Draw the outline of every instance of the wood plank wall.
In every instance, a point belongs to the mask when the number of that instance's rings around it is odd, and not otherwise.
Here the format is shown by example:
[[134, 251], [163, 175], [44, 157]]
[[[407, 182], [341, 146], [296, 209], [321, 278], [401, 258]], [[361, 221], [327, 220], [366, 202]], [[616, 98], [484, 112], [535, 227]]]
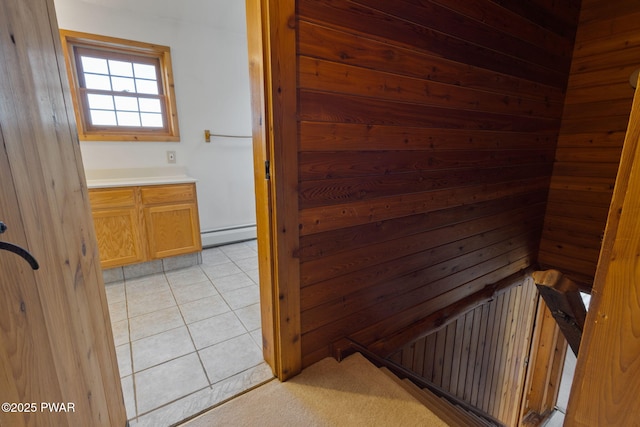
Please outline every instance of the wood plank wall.
[[640, 3], [634, 0], [621, 0], [613, 2], [604, 0], [583, 0], [566, 98], [543, 234], [540, 246], [539, 261], [544, 268], [555, 268], [590, 287], [594, 276], [628, 121], [634, 91], [628, 80], [634, 70], [640, 68]]
[[586, 426], [631, 426], [640, 424], [640, 358], [640, 333], [638, 329], [638, 319], [640, 315], [638, 256], [640, 249], [640, 150], [640, 91], [636, 90], [631, 111], [629, 128], [625, 140], [620, 166], [593, 288], [593, 294], [582, 339], [565, 422], [567, 427]]
[[528, 355], [538, 298], [535, 285], [532, 280], [527, 280], [524, 284], [510, 289], [491, 301], [469, 312], [440, 330], [410, 344], [391, 356], [390, 359], [472, 405], [485, 411], [509, 426], [517, 425], [526, 371], [525, 361]]
[[365, 345], [406, 326], [532, 264], [536, 259], [578, 17], [579, 0], [512, 2], [485, 0], [325, 0], [298, 0], [297, 11], [299, 234], [301, 337], [303, 367], [329, 355], [331, 343], [348, 336]]

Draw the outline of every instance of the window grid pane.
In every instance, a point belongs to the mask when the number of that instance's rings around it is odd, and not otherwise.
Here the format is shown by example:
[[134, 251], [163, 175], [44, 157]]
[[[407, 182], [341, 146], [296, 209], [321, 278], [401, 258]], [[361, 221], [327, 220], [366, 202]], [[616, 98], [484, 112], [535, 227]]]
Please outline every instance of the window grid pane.
[[135, 83], [133, 78], [118, 77], [112, 76], [111, 79], [113, 90], [115, 92], [125, 92], [136, 93]]
[[117, 111], [116, 113], [118, 122], [118, 126], [135, 127], [139, 127], [141, 126], [139, 113], [135, 112], [127, 112]]
[[138, 98], [127, 97], [119, 96], [114, 97], [115, 101], [115, 109], [119, 111], [132, 111], [136, 112], [140, 110], [138, 103]]
[[87, 73], [86, 72], [84, 76], [85, 80], [85, 84], [87, 89], [93, 89], [109, 91], [111, 90], [111, 82], [108, 75], [102, 75]]
[[138, 102], [140, 107], [140, 112], [160, 113], [162, 112], [160, 100], [153, 98], [138, 98]]
[[179, 141], [173, 85], [168, 47], [108, 38], [102, 36], [94, 38], [91, 34], [62, 31], [64, 44], [69, 48], [67, 52], [75, 66], [70, 80], [72, 84], [72, 95], [76, 98], [79, 108], [76, 112], [81, 140], [110, 140], [110, 134], [117, 140], [127, 140], [131, 138], [142, 141]]
[[113, 96], [107, 95], [92, 94], [88, 94], [89, 108], [93, 110], [107, 110], [114, 111], [114, 101]]
[[159, 128], [163, 128], [163, 120], [161, 114], [146, 113], [141, 113], [142, 127]]
[[116, 126], [117, 124], [115, 112], [111, 111], [97, 110], [90, 110], [92, 124], [100, 126]]
[[87, 73], [108, 74], [108, 69], [107, 60], [102, 58], [98, 58], [83, 56], [82, 59], [82, 64], [84, 72]]
[[133, 66], [131, 62], [127, 62], [114, 60], [108, 60], [109, 68], [109, 73], [113, 76], [133, 77]]
[[155, 95], [159, 95], [157, 82], [152, 80], [137, 79], [135, 80], [137, 91], [138, 93]]
[[145, 64], [135, 63], [133, 64], [134, 70], [134, 75], [136, 78], [152, 80], [157, 81], [156, 67], [151, 65]]
[[[160, 97], [142, 98], [128, 95], [140, 94], [145, 95], [159, 95], [159, 90], [156, 67], [148, 64], [109, 59], [95, 58], [88, 56], [81, 56], [84, 75], [85, 87], [92, 90], [103, 91], [110, 94], [86, 93], [90, 114], [90, 120], [92, 125], [96, 126], [164, 128]], [[117, 96], [120, 94], [128, 94], [125, 96]]]

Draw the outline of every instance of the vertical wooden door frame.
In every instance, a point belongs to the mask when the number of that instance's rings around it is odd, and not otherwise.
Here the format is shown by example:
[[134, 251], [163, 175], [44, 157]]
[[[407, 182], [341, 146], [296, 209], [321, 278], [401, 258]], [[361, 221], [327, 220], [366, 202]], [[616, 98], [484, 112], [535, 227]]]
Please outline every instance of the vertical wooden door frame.
[[638, 270], [638, 254], [640, 250], [640, 228], [638, 221], [640, 209], [640, 94], [637, 89], [634, 97], [603, 241], [593, 287], [592, 296], [581, 343], [565, 421], [566, 426], [613, 425], [637, 425], [640, 414], [640, 399], [637, 394], [640, 384], [640, 333], [638, 328], [640, 315], [640, 274]]
[[538, 295], [538, 308], [535, 315], [533, 334], [528, 359], [526, 377], [522, 397], [519, 420], [519, 425], [528, 426], [537, 426], [551, 414], [557, 402], [558, 395], [567, 348], [567, 343], [550, 311], [542, 298]]
[[260, 276], [260, 293], [264, 356], [276, 376], [283, 381], [297, 374], [301, 369], [300, 318], [300, 281], [298, 251], [299, 240], [298, 223], [298, 160], [297, 80], [295, 0], [246, 0], [248, 44], [251, 83], [254, 159]]

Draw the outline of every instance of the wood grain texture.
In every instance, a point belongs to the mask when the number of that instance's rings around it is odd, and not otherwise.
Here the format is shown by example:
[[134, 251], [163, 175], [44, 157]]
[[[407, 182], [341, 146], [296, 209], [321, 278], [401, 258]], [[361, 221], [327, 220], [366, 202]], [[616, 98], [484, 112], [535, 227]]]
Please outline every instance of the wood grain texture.
[[102, 268], [109, 268], [142, 262], [147, 259], [147, 248], [143, 226], [139, 211], [139, 195], [135, 187], [104, 189], [89, 189], [89, 198], [91, 205], [95, 231]]
[[638, 147], [640, 136], [640, 96], [636, 90], [628, 129], [623, 148], [620, 167], [607, 222], [604, 239], [596, 273], [591, 304], [584, 333], [567, 413], [567, 426], [604, 425], [636, 425], [640, 416], [638, 394], [640, 371], [640, 333], [638, 329], [640, 310], [638, 295], [638, 277], [637, 260], [640, 249], [640, 230], [638, 219], [640, 212], [640, 151]]
[[273, 201], [271, 194], [270, 183], [266, 176], [265, 163], [270, 160], [269, 141], [270, 135], [266, 121], [268, 105], [266, 105], [265, 74], [268, 70], [268, 62], [264, 47], [263, 34], [265, 30], [263, 26], [263, 7], [260, 1], [245, 0], [248, 45], [250, 85], [251, 95], [253, 162], [255, 196], [256, 200], [256, 216], [261, 318], [262, 343], [263, 357], [277, 377], [281, 374], [276, 371], [280, 349], [277, 345], [277, 337], [275, 328], [276, 294], [274, 283], [274, 266], [272, 218], [271, 208]]
[[196, 191], [195, 184], [173, 184], [171, 185], [166, 185], [139, 187], [140, 195], [142, 204], [146, 205], [157, 204], [164, 204], [182, 202], [192, 202], [196, 200]]
[[202, 249], [195, 183], [137, 187], [99, 188], [89, 190], [89, 194], [102, 267], [109, 268], [116, 267], [200, 251]]
[[535, 286], [530, 279], [523, 283], [504, 291], [494, 299], [467, 312], [438, 331], [405, 346], [389, 357], [406, 368], [474, 406], [482, 409], [508, 425], [517, 425], [518, 411], [526, 369], [526, 365], [537, 298]]
[[[2, 283], [0, 290], [0, 365], [3, 369], [0, 373], [0, 399], [4, 402], [21, 402], [26, 398], [41, 401], [57, 399], [61, 402], [63, 394], [55, 370], [51, 369], [50, 362], [53, 358], [44, 314], [42, 310], [35, 272], [30, 270], [26, 265], [21, 265], [22, 260], [13, 254], [3, 251], [0, 255], [0, 267]], [[0, 188], [0, 204], [2, 208], [2, 220], [7, 226], [7, 231], [1, 235], [2, 241], [11, 242], [29, 250], [27, 238], [24, 232], [24, 224], [18, 209], [8, 209], [9, 206], [19, 206], [9, 161], [6, 152], [6, 143], [0, 131], [0, 176], [3, 184]], [[21, 414], [0, 413], [1, 424], [20, 426], [34, 425], [39, 422], [35, 414]], [[62, 424], [66, 421], [64, 415], [58, 414], [51, 418], [50, 423]], [[32, 361], [25, 369], [25, 361]]]
[[[419, 1], [339, 0], [322, 2], [303, 0], [296, 3], [296, 75], [287, 83], [297, 89], [296, 193], [301, 321], [303, 366], [329, 354], [332, 341], [348, 336], [361, 338], [363, 343], [374, 342], [528, 266], [537, 257], [545, 200], [553, 165], [578, 12], [576, 2], [561, 6], [543, 1], [520, 6], [477, 0], [454, 2], [446, 0]], [[585, 176], [580, 187], [559, 184], [558, 191], [599, 189], [605, 194], [612, 182], [605, 176]], [[458, 384], [468, 373], [458, 365], [452, 368]], [[518, 203], [532, 202], [530, 212], [519, 211]]]
[[296, 81], [298, 77], [297, 60], [297, 47], [296, 2], [292, 0], [260, 0], [261, 16], [260, 30], [263, 34], [263, 45], [265, 62], [264, 89], [265, 103], [267, 107], [264, 123], [269, 130], [268, 141], [269, 159], [271, 163], [271, 177], [269, 185], [272, 198], [270, 227], [273, 265], [274, 319], [275, 323], [277, 352], [275, 371], [280, 379], [285, 380], [297, 374], [302, 368], [299, 296], [299, 263], [297, 252], [299, 243], [297, 194], [298, 172], [298, 148], [297, 143], [298, 127], [297, 116], [299, 109]]
[[35, 273], [19, 258], [7, 252], [1, 254], [0, 283], [2, 306], [0, 313], [0, 400], [20, 402], [75, 402], [75, 413], [0, 413], [0, 425], [57, 426], [121, 426], [127, 423], [116, 357], [86, 185], [62, 55], [53, 1], [42, 0], [12, 1], [0, 2], [0, 69], [3, 77], [0, 81], [0, 126], [2, 137], [0, 164], [3, 190], [0, 194], [0, 210], [11, 219], [11, 236], [17, 236], [16, 242], [33, 252], [41, 267]]
[[143, 262], [146, 258], [146, 246], [141, 232], [137, 208], [133, 207], [126, 209], [119, 208], [113, 209], [105, 209], [93, 212], [94, 225], [98, 247], [101, 259], [101, 264], [103, 268], [110, 268], [130, 264]]
[[201, 251], [202, 250], [198, 221], [197, 205], [192, 203], [178, 204], [173, 204], [148, 207], [144, 208], [145, 219], [150, 257], [156, 259]]
[[567, 342], [577, 357], [584, 327], [586, 315], [586, 310], [579, 290], [579, 286], [573, 281], [568, 279], [556, 270], [548, 270], [544, 271], [537, 271], [532, 274], [539, 291], [540, 295], [548, 306]]
[[[567, 90], [565, 110], [558, 140], [558, 147], [551, 186], [548, 211], [540, 247], [539, 260], [543, 268], [556, 268], [576, 280], [587, 284], [587, 289], [592, 285], [606, 221], [602, 209], [609, 206], [628, 122], [634, 90], [629, 83], [630, 74], [639, 67], [637, 59], [640, 52], [640, 41], [638, 37], [640, 8], [637, 2], [626, 0], [614, 4], [601, 0], [583, 1]], [[586, 225], [583, 221], [584, 213], [594, 211], [593, 223]], [[561, 228], [557, 227], [558, 222], [564, 223]], [[570, 262], [577, 257], [579, 262]]]
[[550, 414], [556, 405], [567, 347], [566, 341], [546, 304], [540, 299], [535, 317], [535, 327], [533, 331], [532, 350], [529, 359], [527, 377], [524, 386], [524, 398], [521, 405], [521, 418], [532, 418], [540, 421]]
[[126, 187], [128, 188], [104, 189], [100, 190], [92, 189], [89, 190], [89, 200], [93, 209], [114, 208], [118, 208], [135, 207], [137, 203], [137, 195], [134, 187]]
[[150, 259], [157, 259], [201, 251], [202, 248], [195, 183], [179, 184], [138, 187], [144, 221], [144, 227], [148, 252]]

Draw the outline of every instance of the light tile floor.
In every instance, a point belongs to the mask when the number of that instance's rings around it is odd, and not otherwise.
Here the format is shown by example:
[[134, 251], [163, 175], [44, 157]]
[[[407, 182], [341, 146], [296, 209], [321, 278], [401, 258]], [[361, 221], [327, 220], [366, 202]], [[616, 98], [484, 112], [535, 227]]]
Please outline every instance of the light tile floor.
[[272, 372], [262, 358], [256, 241], [249, 241], [203, 250], [202, 264], [178, 270], [106, 284], [106, 288], [127, 414], [131, 426], [167, 426], [189, 417], [272, 378]]

